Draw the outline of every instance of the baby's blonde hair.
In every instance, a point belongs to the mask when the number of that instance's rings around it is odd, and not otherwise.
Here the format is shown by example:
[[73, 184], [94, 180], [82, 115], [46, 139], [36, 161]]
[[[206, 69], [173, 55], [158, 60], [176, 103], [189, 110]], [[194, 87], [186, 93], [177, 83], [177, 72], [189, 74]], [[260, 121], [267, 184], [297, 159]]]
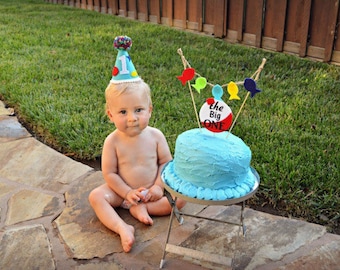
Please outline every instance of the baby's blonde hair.
[[107, 111], [109, 108], [109, 104], [112, 99], [125, 93], [129, 93], [133, 92], [142, 91], [144, 92], [147, 98], [150, 107], [151, 105], [152, 107], [151, 91], [149, 85], [142, 80], [138, 82], [122, 83], [117, 84], [113, 83], [109, 83], [105, 91], [106, 109]]

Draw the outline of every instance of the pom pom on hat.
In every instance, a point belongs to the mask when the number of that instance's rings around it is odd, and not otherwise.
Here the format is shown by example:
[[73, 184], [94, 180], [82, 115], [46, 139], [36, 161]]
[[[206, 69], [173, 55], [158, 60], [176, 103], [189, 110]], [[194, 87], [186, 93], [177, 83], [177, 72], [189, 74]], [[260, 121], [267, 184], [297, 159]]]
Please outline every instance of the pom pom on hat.
[[114, 40], [114, 47], [119, 50], [128, 50], [130, 49], [132, 45], [132, 41], [130, 37], [126, 36], [117, 36]]
[[132, 45], [132, 41], [130, 37], [126, 36], [117, 36], [114, 40], [113, 46], [118, 50], [118, 52], [115, 64], [112, 70], [112, 80], [109, 82], [119, 84], [117, 83], [136, 82], [141, 80], [138, 74], [128, 53]]

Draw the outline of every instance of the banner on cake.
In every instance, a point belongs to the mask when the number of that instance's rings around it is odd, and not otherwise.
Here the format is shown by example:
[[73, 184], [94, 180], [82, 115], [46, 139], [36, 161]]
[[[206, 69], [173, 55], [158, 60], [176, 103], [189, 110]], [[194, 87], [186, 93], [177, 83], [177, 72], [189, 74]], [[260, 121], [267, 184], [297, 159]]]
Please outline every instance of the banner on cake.
[[[263, 68], [266, 62], [266, 58], [263, 58], [262, 62], [258, 69], [251, 77], [247, 78], [240, 82], [234, 82], [232, 81], [227, 84], [222, 85], [209, 83], [206, 78], [197, 73], [195, 69], [191, 66], [184, 56], [182, 50], [178, 48], [178, 54], [180, 55], [184, 68], [182, 74], [176, 77], [181, 81], [183, 86], [188, 85], [190, 91], [191, 97], [195, 112], [197, 122], [199, 127], [203, 126], [205, 128], [213, 132], [221, 132], [229, 130], [230, 133], [234, 126], [239, 115], [245, 104], [245, 103], [249, 96], [253, 98], [256, 94], [261, 92], [256, 83]], [[221, 99], [224, 93], [223, 88], [226, 87], [229, 95], [229, 100], [240, 100], [239, 93], [239, 85], [243, 85], [243, 86], [247, 93], [239, 110], [234, 118], [231, 108]], [[195, 103], [192, 88], [193, 88], [199, 93], [209, 85], [212, 87], [212, 97], [208, 98], [204, 104], [203, 104], [198, 113]], [[195, 79], [194, 85], [190, 82]]]

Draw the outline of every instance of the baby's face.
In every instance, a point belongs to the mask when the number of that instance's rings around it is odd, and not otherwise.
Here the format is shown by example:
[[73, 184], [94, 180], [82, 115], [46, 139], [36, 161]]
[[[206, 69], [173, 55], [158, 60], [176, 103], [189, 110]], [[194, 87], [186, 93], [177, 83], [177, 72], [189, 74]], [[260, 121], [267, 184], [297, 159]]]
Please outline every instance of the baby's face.
[[120, 95], [113, 98], [109, 101], [108, 115], [110, 119], [115, 125], [118, 130], [124, 133], [129, 136], [135, 136], [140, 134], [144, 128], [148, 127], [150, 116], [151, 118], [152, 107], [149, 103], [146, 94], [142, 91], [135, 91], [128, 93], [124, 93]]

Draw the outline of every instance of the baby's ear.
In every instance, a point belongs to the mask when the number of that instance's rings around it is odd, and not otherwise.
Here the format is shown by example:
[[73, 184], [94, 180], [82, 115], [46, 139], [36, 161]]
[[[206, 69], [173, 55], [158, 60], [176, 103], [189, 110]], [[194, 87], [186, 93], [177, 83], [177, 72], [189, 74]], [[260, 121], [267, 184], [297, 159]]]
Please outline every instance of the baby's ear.
[[153, 106], [151, 104], [149, 107], [149, 113], [151, 114], [153, 110]]
[[111, 122], [113, 122], [112, 119], [112, 114], [110, 110], [108, 110], [110, 109], [106, 110], [106, 113], [109, 118]]

